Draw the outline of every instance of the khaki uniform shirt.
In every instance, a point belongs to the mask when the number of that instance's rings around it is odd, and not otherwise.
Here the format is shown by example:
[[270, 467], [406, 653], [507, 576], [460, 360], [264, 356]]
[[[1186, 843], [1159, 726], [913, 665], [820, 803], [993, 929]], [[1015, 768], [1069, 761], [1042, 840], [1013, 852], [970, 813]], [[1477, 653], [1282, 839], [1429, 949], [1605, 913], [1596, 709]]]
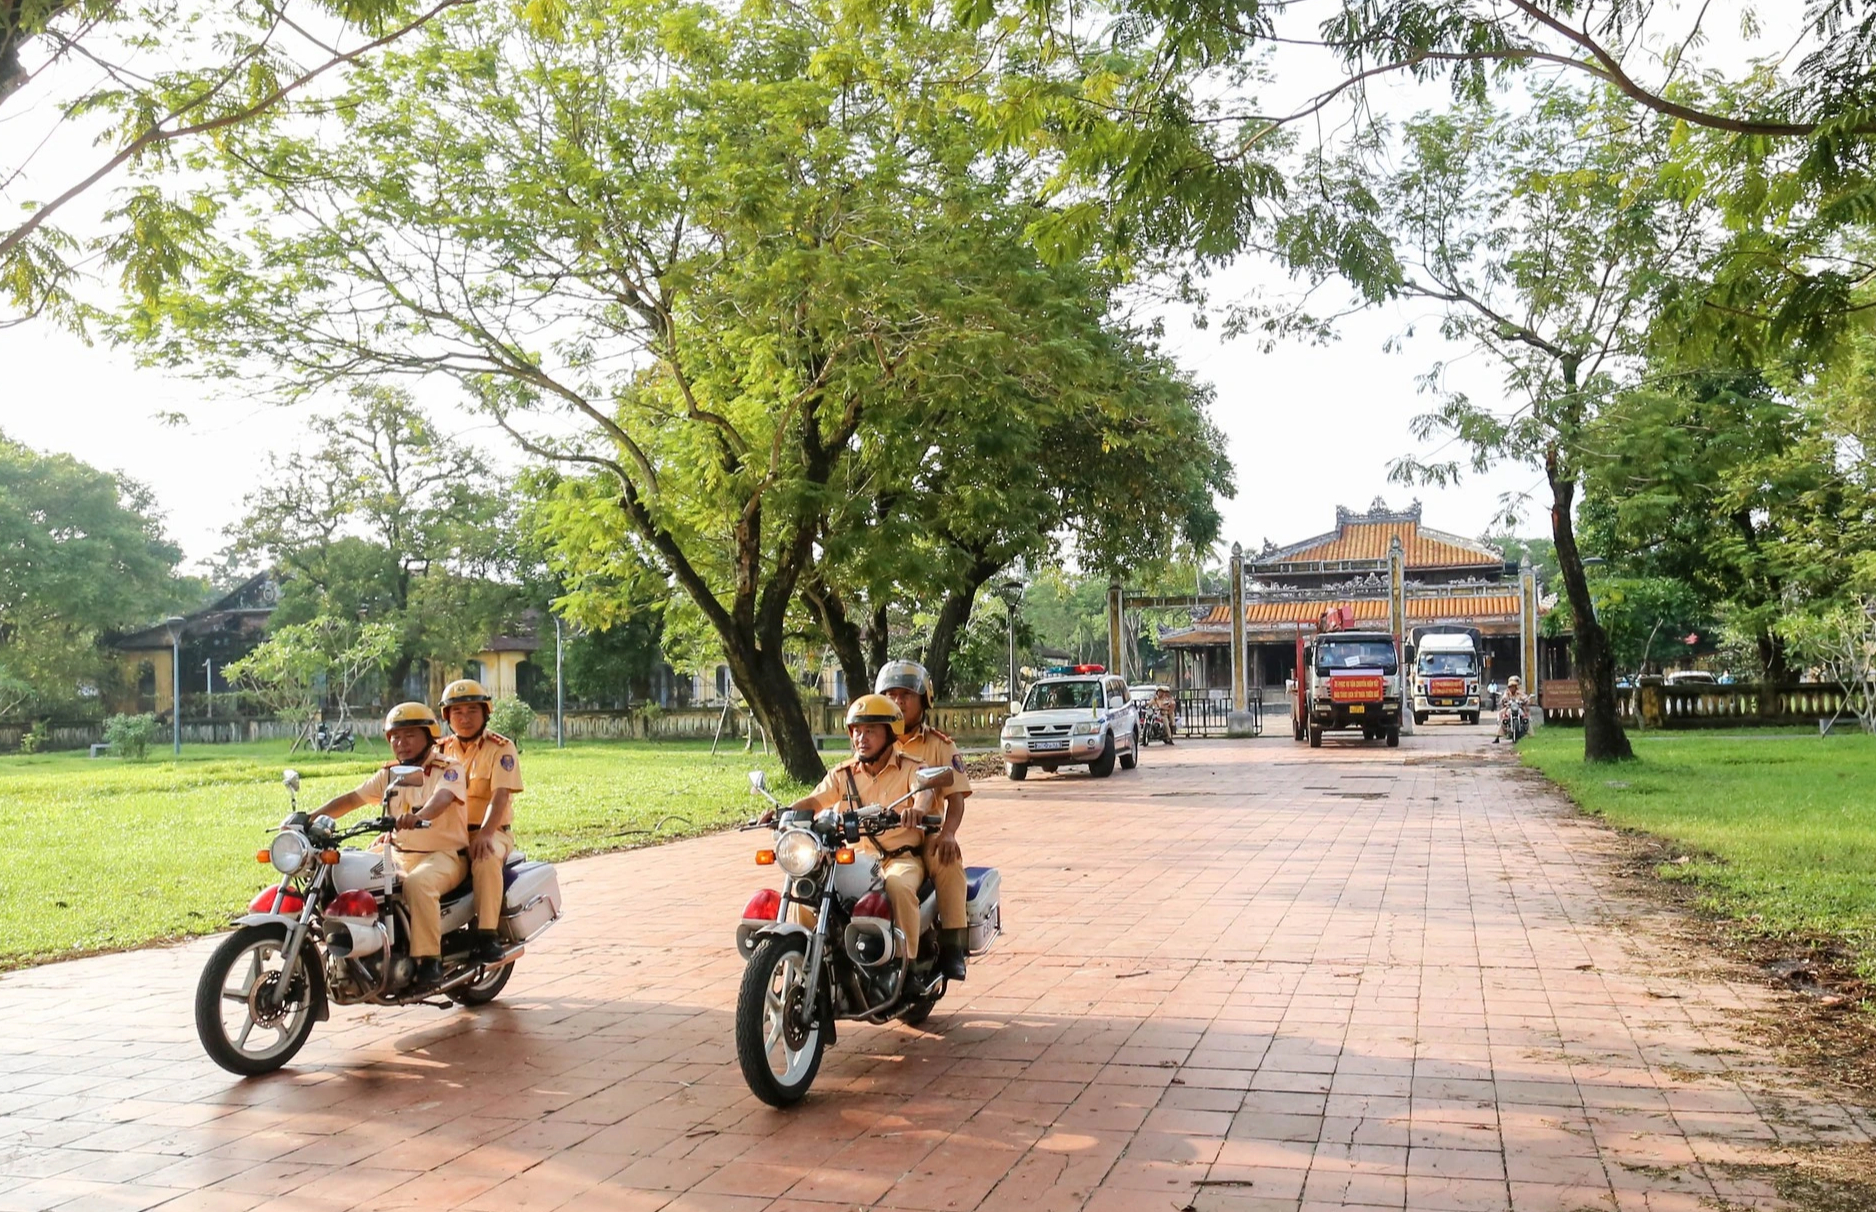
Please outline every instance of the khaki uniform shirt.
[[[873, 805], [887, 806], [908, 793], [919, 766], [918, 760], [895, 748], [886, 753], [878, 773], [868, 774], [857, 756], [841, 763], [827, 773], [808, 798], [816, 811], [836, 806], [851, 798], [848, 777], [850, 771], [859, 797], [855, 808]], [[875, 841], [882, 851], [908, 846], [922, 846], [924, 835], [915, 817], [912, 823], [880, 834]], [[910, 800], [896, 809], [902, 814], [915, 809], [917, 800]]]
[[[393, 817], [422, 809], [441, 788], [454, 796], [451, 806], [429, 823], [428, 828], [394, 831], [390, 843], [399, 850], [409, 852], [459, 851], [468, 848], [468, 838], [464, 794], [464, 778], [461, 766], [433, 746], [423, 766], [424, 774], [420, 785], [396, 788], [391, 798], [388, 810]], [[378, 804], [391, 780], [390, 769], [387, 765], [357, 787], [354, 792], [371, 804]]]
[[517, 795], [524, 790], [519, 770], [518, 749], [512, 739], [485, 729], [474, 741], [466, 742], [453, 735], [444, 739], [441, 746], [444, 755], [461, 764], [466, 780], [466, 819], [471, 828], [480, 827], [484, 822], [495, 791], [503, 788]]
[[944, 800], [954, 795], [969, 796], [972, 790], [962, 757], [953, 739], [945, 733], [924, 724], [915, 732], [910, 732], [899, 739], [897, 743], [901, 751], [914, 758], [920, 767], [949, 766], [954, 772], [953, 783], [940, 793]]

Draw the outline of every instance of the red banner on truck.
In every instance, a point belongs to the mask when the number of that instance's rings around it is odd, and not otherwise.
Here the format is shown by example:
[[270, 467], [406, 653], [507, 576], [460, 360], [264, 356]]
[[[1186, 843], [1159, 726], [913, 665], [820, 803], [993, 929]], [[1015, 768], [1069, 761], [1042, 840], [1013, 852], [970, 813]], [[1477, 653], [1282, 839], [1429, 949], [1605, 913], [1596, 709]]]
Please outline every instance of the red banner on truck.
[[1466, 693], [1466, 681], [1462, 678], [1431, 678], [1428, 682], [1427, 694], [1431, 697], [1442, 698], [1455, 698], [1464, 697]]
[[1385, 682], [1381, 675], [1332, 675], [1330, 682], [1330, 696], [1334, 703], [1377, 703], [1383, 701]]

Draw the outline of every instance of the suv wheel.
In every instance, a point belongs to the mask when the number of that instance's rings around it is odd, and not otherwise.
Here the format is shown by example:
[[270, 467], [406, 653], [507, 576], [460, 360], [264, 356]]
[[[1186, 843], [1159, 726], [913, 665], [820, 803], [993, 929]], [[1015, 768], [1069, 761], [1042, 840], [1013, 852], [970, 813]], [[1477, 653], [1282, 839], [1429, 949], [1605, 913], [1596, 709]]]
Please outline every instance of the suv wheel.
[[1096, 778], [1105, 778], [1112, 775], [1116, 762], [1116, 748], [1113, 736], [1110, 731], [1104, 738], [1102, 754], [1089, 765], [1090, 774]]
[[1027, 777], [1028, 767], [1027, 763], [1006, 762], [1005, 772], [1006, 777], [1013, 781], [1022, 781]]
[[1141, 744], [1139, 732], [1137, 730], [1132, 734], [1133, 740], [1128, 752], [1120, 756], [1120, 763], [1123, 770], [1131, 770], [1137, 767]]

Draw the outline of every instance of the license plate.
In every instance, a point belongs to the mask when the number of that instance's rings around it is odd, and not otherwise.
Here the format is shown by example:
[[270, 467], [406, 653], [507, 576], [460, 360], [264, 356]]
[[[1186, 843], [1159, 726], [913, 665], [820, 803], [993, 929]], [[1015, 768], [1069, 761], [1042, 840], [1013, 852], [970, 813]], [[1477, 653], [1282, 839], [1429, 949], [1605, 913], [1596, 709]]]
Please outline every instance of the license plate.
[[1068, 746], [1067, 740], [1051, 740], [1030, 742], [1029, 749], [1036, 752], [1066, 750]]
[[1352, 704], [1347, 707], [1348, 714], [1363, 714], [1366, 710], [1366, 706], [1359, 704]]

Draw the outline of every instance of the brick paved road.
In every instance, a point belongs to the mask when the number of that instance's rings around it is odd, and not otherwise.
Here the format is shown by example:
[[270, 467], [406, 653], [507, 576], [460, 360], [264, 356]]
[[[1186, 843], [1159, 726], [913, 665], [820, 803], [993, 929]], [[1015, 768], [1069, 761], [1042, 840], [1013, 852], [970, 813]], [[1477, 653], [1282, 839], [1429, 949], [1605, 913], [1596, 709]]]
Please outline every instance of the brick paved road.
[[921, 1030], [846, 1027], [807, 1104], [785, 1114], [762, 1107], [743, 1089], [728, 1040], [739, 963], [729, 949], [732, 921], [759, 880], [751, 835], [728, 835], [566, 865], [570, 918], [528, 956], [503, 1001], [481, 1012], [339, 1008], [288, 1073], [234, 1081], [200, 1056], [187, 1015], [205, 943], [57, 965], [0, 978], [0, 1209], [291, 1208], [829, 1212], [844, 1207], [1112, 1212], [1374, 1209], [1675, 1212], [1716, 1205], [1775, 1206], [1769, 1187], [1733, 1163], [1763, 1160], [1776, 1145], [1865, 1140], [1868, 1123], [1805, 1092], [1727, 1030], [1728, 1011], [1765, 1003], [1758, 991], [1694, 975], [1649, 939], [1645, 911], [1605, 888], [1603, 837], [1501, 761], [1476, 730], [1428, 728], [1401, 746], [1186, 743], [1103, 783], [1073, 773], [981, 788], [966, 832], [971, 859], [1002, 866], [1008, 936]]

